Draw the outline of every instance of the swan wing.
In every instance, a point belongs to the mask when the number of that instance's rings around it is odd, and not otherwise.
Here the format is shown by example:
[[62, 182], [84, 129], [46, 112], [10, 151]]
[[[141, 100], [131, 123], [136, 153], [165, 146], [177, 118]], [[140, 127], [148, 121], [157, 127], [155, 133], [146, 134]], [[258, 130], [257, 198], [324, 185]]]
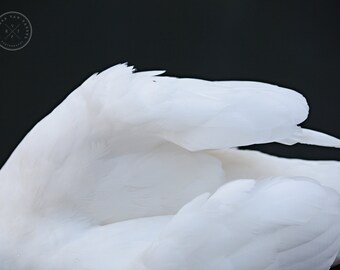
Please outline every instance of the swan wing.
[[[161, 72], [157, 71], [133, 73], [133, 68], [125, 65], [117, 65], [101, 73], [91, 76], [49, 115], [35, 126], [13, 153], [0, 172], [3, 187], [0, 191], [0, 198], [14, 202], [20, 201], [21, 211], [47, 215], [61, 211], [75, 213], [95, 223], [106, 224], [132, 218], [176, 213], [181, 206], [203, 192], [214, 192], [225, 180], [225, 173], [220, 160], [203, 150], [224, 148], [275, 141], [291, 143], [298, 138], [304, 138], [305, 131], [296, 125], [307, 117], [308, 107], [304, 97], [294, 91], [262, 83], [242, 82], [211, 82], [193, 79], [182, 79], [158, 76]], [[322, 134], [320, 144], [325, 145], [337, 146], [338, 140]], [[307, 132], [308, 139], [301, 140], [317, 143], [314, 132]], [[5, 194], [13, 194], [10, 198]]]
[[329, 269], [334, 261], [340, 246], [340, 228], [338, 224], [340, 217], [340, 196], [333, 190], [322, 186], [309, 178], [290, 178], [278, 177], [261, 181], [249, 180], [238, 180], [224, 185], [211, 196], [205, 194], [198, 197], [181, 209], [178, 213], [160, 234], [156, 241], [149, 246], [129, 269], [154, 270], [158, 269], [169, 270], [206, 270], [210, 269], [219, 270], [231, 269], [244, 270], [252, 269], [257, 270], [300, 270], [309, 269], [322, 270]]

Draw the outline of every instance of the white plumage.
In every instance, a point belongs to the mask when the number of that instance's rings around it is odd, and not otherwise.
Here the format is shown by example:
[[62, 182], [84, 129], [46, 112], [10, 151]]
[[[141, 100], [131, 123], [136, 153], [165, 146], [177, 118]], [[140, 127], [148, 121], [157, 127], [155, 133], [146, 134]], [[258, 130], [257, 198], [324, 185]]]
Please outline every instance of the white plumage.
[[278, 158], [257, 152], [233, 149], [238, 146], [271, 142], [293, 144], [297, 142], [327, 146], [340, 147], [340, 141], [333, 137], [297, 126], [308, 116], [308, 106], [303, 96], [291, 90], [267, 84], [254, 82], [211, 82], [194, 79], [181, 79], [159, 76], [162, 72], [155, 71], [134, 73], [132, 68], [125, 65], [118, 65], [88, 79], [48, 116], [36, 125], [14, 152], [0, 172], [0, 270], [96, 270], [212, 270], [302, 270], [306, 269], [325, 270], [333, 264], [340, 250], [340, 163], [335, 161], [307, 161]]

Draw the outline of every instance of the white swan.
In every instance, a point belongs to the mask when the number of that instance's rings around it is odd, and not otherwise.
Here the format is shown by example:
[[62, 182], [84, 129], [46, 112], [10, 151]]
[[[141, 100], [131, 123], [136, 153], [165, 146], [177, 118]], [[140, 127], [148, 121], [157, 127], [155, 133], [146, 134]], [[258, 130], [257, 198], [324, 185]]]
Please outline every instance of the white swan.
[[88, 79], [48, 116], [35, 126], [13, 153], [0, 172], [0, 270], [134, 270], [300, 270], [305, 269], [326, 270], [335, 262], [340, 249], [340, 163], [333, 161], [307, 161], [278, 158], [257, 152], [233, 149], [238, 146], [271, 142], [293, 144], [297, 142], [327, 146], [340, 147], [340, 140], [315, 131], [303, 129], [296, 126], [307, 118], [308, 107], [304, 98], [296, 92], [275, 86], [256, 82], [211, 82], [193, 79], [181, 79], [158, 76], [161, 72], [135, 72], [125, 65], [117, 65]]

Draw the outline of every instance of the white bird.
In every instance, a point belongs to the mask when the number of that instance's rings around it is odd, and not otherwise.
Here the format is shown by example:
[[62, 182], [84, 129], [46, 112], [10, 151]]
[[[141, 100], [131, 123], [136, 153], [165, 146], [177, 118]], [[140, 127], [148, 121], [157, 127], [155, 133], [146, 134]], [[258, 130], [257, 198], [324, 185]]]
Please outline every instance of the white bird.
[[91, 76], [49, 115], [36, 125], [20, 144], [0, 171], [0, 270], [242, 270], [325, 270], [340, 261], [340, 161], [306, 161], [274, 157], [254, 151], [239, 150], [235, 147], [261, 143], [278, 142], [287, 144], [302, 143], [340, 147], [340, 141], [333, 137], [297, 126], [308, 116], [308, 106], [303, 96], [291, 90], [263, 83], [234, 81], [212, 82], [195, 79], [183, 79], [161, 76], [159, 71], [137, 72], [125, 65], [117, 65], [101, 73]]

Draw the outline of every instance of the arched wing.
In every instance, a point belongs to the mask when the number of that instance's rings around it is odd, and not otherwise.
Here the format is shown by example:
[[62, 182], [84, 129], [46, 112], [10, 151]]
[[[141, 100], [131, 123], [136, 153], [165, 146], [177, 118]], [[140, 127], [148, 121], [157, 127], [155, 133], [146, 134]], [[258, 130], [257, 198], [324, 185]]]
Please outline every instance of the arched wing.
[[[175, 213], [183, 204], [205, 191], [214, 192], [225, 180], [225, 173], [218, 158], [211, 155], [204, 150], [275, 141], [292, 142], [304, 137], [305, 131], [296, 125], [307, 117], [308, 107], [304, 98], [296, 92], [267, 84], [243, 82], [212, 82], [190, 79], [181, 79], [157, 76], [160, 72], [145, 72], [133, 73], [133, 69], [124, 65], [117, 65], [99, 74], [95, 74], [86, 81], [49, 115], [34, 127], [15, 151], [0, 172], [2, 186], [0, 197], [10, 202], [19, 202], [24, 211], [32, 211], [44, 215], [67, 209], [70, 214], [74, 213], [94, 223], [104, 224], [136, 217]], [[338, 146], [338, 140], [323, 134], [322, 145]]]

